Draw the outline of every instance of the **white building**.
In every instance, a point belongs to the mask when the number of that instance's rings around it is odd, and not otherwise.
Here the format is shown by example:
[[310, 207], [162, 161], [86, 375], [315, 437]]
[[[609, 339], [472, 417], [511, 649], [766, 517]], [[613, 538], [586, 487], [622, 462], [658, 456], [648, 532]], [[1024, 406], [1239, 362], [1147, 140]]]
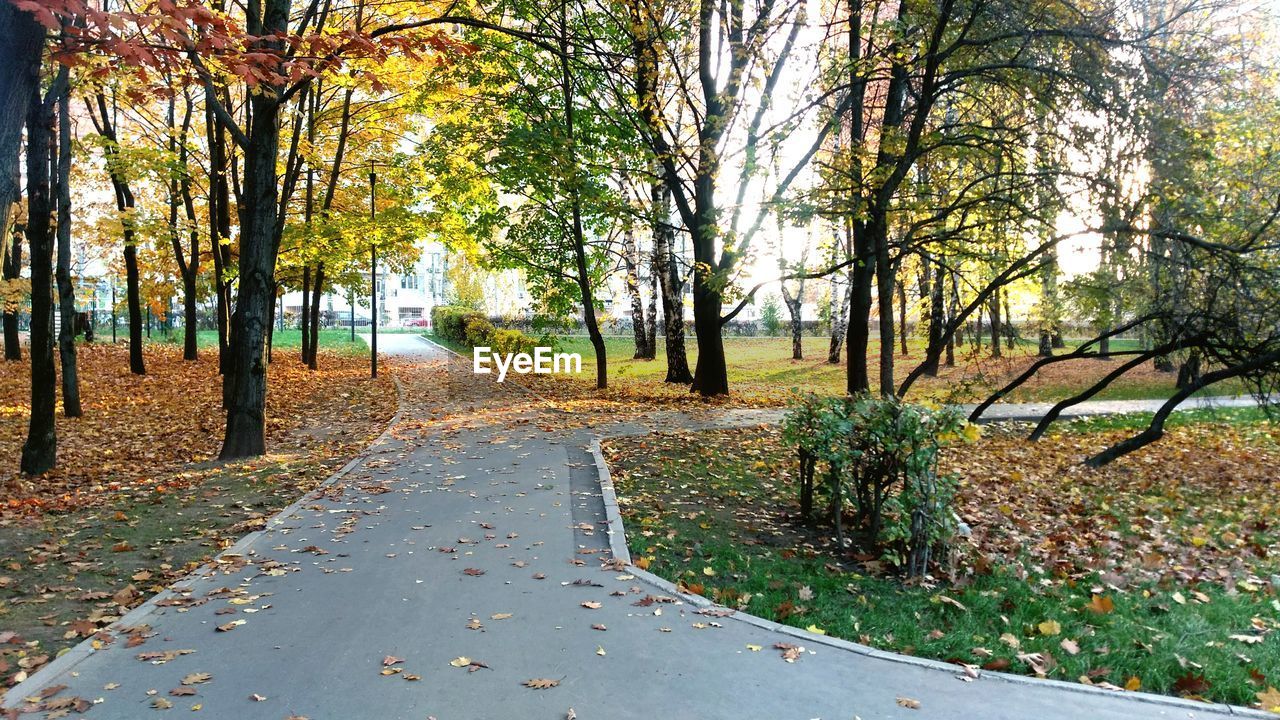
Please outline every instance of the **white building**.
[[[418, 260], [408, 273], [396, 273], [383, 266], [379, 266], [377, 283], [379, 327], [428, 327], [433, 307], [449, 303], [452, 297], [448, 276], [452, 255], [440, 242], [424, 240]], [[322, 326], [349, 327], [353, 318], [357, 328], [369, 325], [370, 312], [369, 299], [370, 274], [367, 270], [362, 277], [361, 289], [357, 291], [353, 308], [350, 296], [344, 288], [327, 288], [320, 301]], [[491, 315], [516, 315], [528, 310], [530, 304], [521, 273], [513, 270], [488, 273], [485, 283], [486, 312]], [[286, 322], [296, 322], [301, 313], [302, 293], [297, 290], [285, 293], [282, 299]]]

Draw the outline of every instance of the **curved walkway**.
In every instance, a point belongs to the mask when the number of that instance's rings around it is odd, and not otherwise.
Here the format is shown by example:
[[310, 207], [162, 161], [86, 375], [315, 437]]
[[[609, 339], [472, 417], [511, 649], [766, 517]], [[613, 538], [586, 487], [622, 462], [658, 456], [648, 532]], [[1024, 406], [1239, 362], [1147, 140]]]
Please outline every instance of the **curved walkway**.
[[[953, 667], [895, 656], [734, 617], [675, 598], [666, 586], [610, 559], [608, 523], [588, 444], [597, 431], [532, 398], [472, 375], [469, 368], [415, 337], [384, 336], [383, 352], [411, 354], [418, 365], [400, 371], [406, 398], [396, 425], [343, 475], [274, 519], [210, 566], [122, 618], [101, 650], [82, 644], [8, 694], [4, 707], [21, 709], [29, 696], [66, 684], [53, 698], [80, 698], [92, 705], [82, 714], [94, 720], [150, 718], [159, 710], [238, 720], [373, 720], [706, 719], [1066, 719], [1226, 718], [1245, 711], [992, 674], [969, 682]], [[796, 662], [784, 662], [775, 642], [805, 646]], [[538, 690], [523, 685], [534, 678], [556, 681], [557, 686]]]

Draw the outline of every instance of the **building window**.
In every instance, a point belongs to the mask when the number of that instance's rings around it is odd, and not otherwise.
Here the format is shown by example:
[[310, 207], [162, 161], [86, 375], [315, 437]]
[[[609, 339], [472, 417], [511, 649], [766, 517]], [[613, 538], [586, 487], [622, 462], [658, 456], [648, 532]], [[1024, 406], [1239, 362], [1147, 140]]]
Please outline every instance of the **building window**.
[[420, 307], [401, 307], [398, 311], [399, 320], [403, 323], [409, 321], [422, 319], [424, 309]]
[[405, 275], [400, 277], [400, 285], [401, 289], [415, 290], [419, 289], [419, 277], [415, 274], [411, 275]]

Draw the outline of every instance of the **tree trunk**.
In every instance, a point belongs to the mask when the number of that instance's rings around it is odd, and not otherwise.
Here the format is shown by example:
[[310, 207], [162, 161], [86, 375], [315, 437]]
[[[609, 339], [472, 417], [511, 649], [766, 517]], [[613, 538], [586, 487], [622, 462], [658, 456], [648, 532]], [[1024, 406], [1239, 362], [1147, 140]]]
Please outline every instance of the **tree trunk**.
[[888, 259], [888, 234], [882, 234], [877, 240], [876, 263], [876, 291], [879, 315], [879, 334], [881, 334], [881, 348], [879, 348], [879, 391], [882, 397], [893, 397], [895, 389], [893, 385], [893, 286], [897, 272]]
[[643, 300], [639, 288], [638, 265], [638, 256], [634, 232], [630, 227], [623, 232], [622, 250], [626, 275], [625, 284], [631, 305], [631, 313], [635, 350], [633, 359], [651, 359], [655, 356], [652, 347], [653, 341], [647, 334]]
[[991, 355], [995, 358], [1002, 357], [1000, 337], [1001, 330], [1000, 294], [997, 290], [991, 297], [988, 304], [991, 322], [990, 331], [991, 335], [992, 347]]
[[[645, 332], [649, 342], [649, 353], [647, 359], [656, 359], [657, 347], [657, 322], [659, 285], [655, 267], [650, 263], [648, 304], [645, 315]], [[639, 261], [643, 265], [643, 256]]]
[[[229, 384], [226, 431], [220, 458], [224, 460], [262, 455], [265, 451], [267, 369], [265, 361], [266, 326], [273, 298], [276, 257], [275, 228], [277, 217], [277, 177], [276, 168], [279, 141], [280, 87], [263, 87], [264, 92], [252, 95], [249, 101], [251, 120], [245, 140], [244, 187], [240, 216], [242, 229], [239, 262], [238, 297], [231, 327], [229, 372], [224, 378], [224, 386]], [[266, 0], [260, 37], [265, 38], [257, 42], [268, 52], [280, 50], [281, 41], [273, 37], [283, 34], [288, 24], [290, 5], [289, 0]]]
[[268, 317], [266, 336], [266, 358], [269, 366], [273, 361], [273, 348], [274, 334], [279, 293], [279, 284], [277, 281], [272, 289], [272, 300]]
[[[959, 297], [957, 272], [948, 273], [950, 280], [950, 298], [947, 313], [947, 327], [952, 327], [959, 312]], [[960, 332], [959, 328], [947, 335], [946, 354], [945, 363], [947, 367], [955, 367], [956, 334]]]
[[580, 175], [575, 145], [575, 88], [570, 69], [571, 57], [567, 24], [567, 0], [560, 0], [560, 35], [559, 39], [561, 79], [560, 85], [565, 135], [568, 143], [567, 163], [575, 181], [569, 188], [572, 223], [572, 239], [576, 264], [576, 280], [579, 287], [585, 325], [595, 352], [597, 389], [605, 389], [608, 385], [608, 374], [606, 348], [597, 320], [594, 295], [586, 258], [586, 243], [582, 221], [581, 196], [575, 179]]
[[309, 265], [303, 265], [302, 286], [301, 317], [300, 327], [301, 335], [301, 361], [304, 365], [309, 363], [310, 353], [310, 327], [311, 269]]
[[175, 260], [178, 265], [183, 284], [184, 324], [184, 360], [193, 361], [198, 360], [197, 325], [197, 281], [200, 262], [198, 220], [194, 205], [188, 161], [187, 136], [191, 125], [193, 110], [193, 102], [190, 96], [184, 93], [186, 103], [180, 134], [176, 141], [179, 161], [179, 176], [176, 183], [176, 188], [181, 198], [188, 227], [189, 257], [185, 257], [179, 240], [180, 234], [176, 226], [176, 211], [174, 215], [172, 237]]
[[26, 170], [28, 209], [27, 235], [31, 253], [32, 310], [30, 333], [31, 377], [31, 408], [27, 440], [23, 445], [20, 464], [21, 470], [30, 475], [42, 474], [55, 466], [56, 458], [55, 408], [57, 380], [54, 359], [53, 339], [52, 266], [53, 240], [50, 229], [51, 200], [50, 196], [51, 114], [44, 109], [38, 83], [33, 83], [27, 116], [27, 147]]
[[803, 345], [802, 340], [803, 320], [802, 316], [804, 287], [805, 283], [801, 277], [795, 296], [791, 294], [784, 280], [781, 286], [782, 295], [789, 312], [792, 341], [792, 360], [803, 360]]
[[[21, 236], [10, 232], [12, 226], [11, 209], [21, 198], [20, 158], [23, 126], [29, 114], [28, 106], [39, 86], [39, 67], [45, 36], [44, 28], [36, 20], [34, 14], [21, 10], [12, 2], [2, 2], [0, 6], [0, 67], [5, 69], [0, 74], [0, 241], [11, 245], [0, 250], [3, 261], [3, 280], [10, 281], [19, 279], [21, 269]], [[21, 350], [18, 326], [18, 306], [5, 307], [3, 315], [4, 353], [6, 361], [21, 360]]]
[[119, 142], [112, 106], [108, 104], [104, 89], [95, 94], [96, 116], [93, 103], [86, 101], [89, 114], [97, 132], [107, 140], [104, 150], [106, 169], [114, 191], [117, 210], [122, 216], [123, 253], [126, 270], [126, 295], [129, 319], [130, 369], [133, 374], [146, 374], [142, 350], [143, 324], [140, 296], [140, 283], [134, 222], [135, 198], [124, 171], [120, 165]]
[[908, 341], [907, 312], [907, 300], [905, 283], [899, 282], [897, 285], [899, 324], [899, 332], [900, 351], [903, 356], [909, 355]]
[[[22, 133], [33, 91], [39, 86], [39, 67], [46, 32], [31, 12], [20, 10], [13, 2], [2, 2], [0, 6], [0, 67], [4, 70], [0, 75], [0, 237], [7, 241], [10, 235], [12, 205], [21, 199], [20, 161]], [[6, 313], [6, 359], [18, 359], [9, 355], [11, 349], [16, 351], [16, 346], [10, 346], [8, 329], [11, 313]], [[17, 278], [17, 274], [11, 275], [6, 256], [5, 279]], [[13, 316], [13, 338], [16, 343], [16, 316]]]
[[841, 352], [846, 337], [848, 318], [853, 282], [853, 273], [849, 272], [844, 283], [839, 283], [833, 275], [831, 286], [831, 333], [827, 360], [828, 364], [840, 364]]
[[325, 275], [323, 262], [317, 264], [312, 295], [312, 304], [310, 316], [310, 337], [308, 345], [309, 353], [307, 364], [310, 370], [318, 370], [318, 338], [321, 296]]
[[1186, 359], [1179, 368], [1176, 386], [1179, 390], [1187, 389], [1196, 385], [1200, 380], [1202, 373], [1201, 369], [1202, 365], [1202, 358], [1200, 350], [1197, 348], [1191, 350]]
[[62, 375], [63, 408], [65, 417], [81, 417], [82, 413], [78, 380], [78, 367], [75, 341], [76, 331], [76, 308], [74, 288], [71, 276], [71, 205], [69, 184], [71, 165], [70, 94], [69, 89], [58, 98], [58, 118], [57, 177], [57, 261], [56, 272], [61, 320], [58, 342]]
[[[933, 278], [930, 283], [929, 304], [928, 347], [935, 347], [942, 342], [944, 332], [945, 312], [944, 304], [945, 282], [943, 265], [939, 262], [934, 264]], [[939, 368], [938, 357], [934, 355], [926, 356], [924, 374], [933, 377], [937, 377]], [[954, 363], [953, 353], [949, 356], [949, 365]]]
[[1045, 259], [1041, 273], [1040, 329], [1038, 353], [1039, 357], [1052, 357], [1054, 348], [1053, 337], [1059, 325], [1059, 316], [1057, 284], [1059, 271], [1056, 250], [1051, 250], [1045, 254]]
[[198, 360], [198, 351], [197, 332], [198, 328], [197, 289], [197, 270], [194, 264], [198, 261], [198, 234], [194, 232], [191, 235], [192, 250], [191, 261], [186, 272], [182, 273], [184, 298], [184, 360], [193, 361]]
[[[210, 174], [208, 192], [208, 208], [211, 251], [214, 263], [215, 305], [218, 340], [219, 373], [225, 376], [230, 362], [229, 347], [231, 312], [231, 289], [226, 279], [226, 271], [231, 262], [230, 243], [230, 194], [227, 172], [226, 132], [221, 121], [216, 117], [210, 105], [206, 101], [206, 131], [209, 149]], [[225, 410], [229, 402], [230, 385], [224, 381], [223, 405]]]
[[1014, 349], [1017, 336], [1017, 328], [1013, 321], [1007, 289], [1000, 292], [1004, 308], [1003, 321], [1003, 331], [1005, 339], [1006, 348], [1011, 351]]
[[872, 287], [875, 282], [875, 256], [855, 224], [854, 245], [855, 264], [851, 279], [851, 298], [846, 341], [848, 359], [847, 392], [853, 394], [869, 391], [869, 371], [867, 359], [870, 330], [870, 316], [872, 305]]
[[695, 271], [693, 295], [694, 328], [697, 339], [698, 357], [691, 389], [706, 397], [728, 394], [727, 364], [720, 324], [722, 304], [719, 292], [707, 286], [705, 274]]
[[[3, 313], [4, 356], [6, 361], [21, 361], [21, 349], [18, 322], [18, 306], [16, 302], [12, 308], [6, 306]], [[14, 233], [9, 253], [5, 254], [3, 265], [3, 277], [7, 282], [20, 278], [22, 249], [21, 235]], [[9, 232], [6, 226], [5, 233]]]
[[145, 365], [142, 351], [144, 330], [140, 294], [140, 277], [135, 236], [131, 222], [126, 221], [124, 232], [124, 257], [126, 269], [126, 292], [129, 321], [129, 343], [130, 369], [133, 374], [145, 375]]
[[666, 344], [667, 372], [665, 383], [691, 384], [693, 380], [686, 355], [683, 295], [683, 287], [673, 245], [673, 230], [670, 224], [670, 191], [662, 182], [654, 182], [651, 186], [652, 209], [651, 228], [653, 240], [652, 266], [659, 283], [664, 322], [664, 333]]

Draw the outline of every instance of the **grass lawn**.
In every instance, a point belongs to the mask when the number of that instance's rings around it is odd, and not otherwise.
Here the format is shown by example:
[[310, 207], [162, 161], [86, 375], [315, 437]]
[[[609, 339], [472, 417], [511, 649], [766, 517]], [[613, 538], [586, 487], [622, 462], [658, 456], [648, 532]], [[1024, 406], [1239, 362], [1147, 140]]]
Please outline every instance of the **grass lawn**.
[[[368, 353], [368, 347], [360, 336], [360, 328], [353, 342], [349, 329], [320, 329], [318, 335], [319, 347], [339, 353], [359, 355]], [[301, 331], [295, 328], [288, 328], [283, 330], [274, 330], [272, 341], [274, 350], [301, 350]], [[169, 335], [154, 331], [150, 343], [182, 346], [183, 338], [181, 327]], [[198, 348], [203, 349], [217, 349], [217, 330], [200, 330], [196, 332]], [[122, 334], [118, 336], [118, 343], [127, 343], [127, 335]], [[109, 333], [104, 336], [100, 333], [97, 339], [110, 341]]]
[[[825, 363], [829, 339], [825, 337], [805, 337], [803, 341], [805, 360], [792, 360], [790, 337], [725, 337], [731, 394], [753, 404], [784, 404], [796, 390], [832, 394], [844, 392], [846, 365]], [[928, 398], [941, 402], [966, 402], [980, 400], [1034, 363], [1038, 345], [1024, 341], [998, 359], [990, 358], [988, 344], [979, 352], [957, 348], [957, 367], [943, 369], [937, 378], [923, 378], [914, 385], [908, 397], [914, 399]], [[660, 341], [657, 360], [633, 360], [634, 342], [630, 337], [606, 337], [610, 385], [618, 392], [638, 394], [651, 398], [687, 396], [686, 387], [665, 387], [665, 342]], [[1040, 401], [1066, 398], [1110, 372], [1120, 361], [1080, 360], [1048, 366], [1038, 376], [1010, 395], [1009, 401]], [[1174, 374], [1156, 372], [1149, 364], [1132, 372], [1098, 395], [1096, 399], [1144, 399], [1166, 397], [1174, 391]], [[580, 393], [594, 387], [594, 350], [587, 337], [575, 336], [558, 339], [561, 351], [581, 353], [584, 373], [574, 376], [554, 376], [557, 381], [569, 383]], [[914, 339], [909, 344], [909, 355], [896, 354], [896, 376], [899, 381], [923, 359], [923, 343]], [[873, 388], [878, 381], [878, 341], [873, 339], [869, 351]], [[1205, 391], [1209, 393], [1237, 393], [1240, 387], [1225, 383]], [[697, 344], [691, 336], [687, 343], [690, 367], [696, 366]]]
[[203, 351], [199, 362], [183, 362], [179, 346], [156, 343], [144, 347], [148, 375], [135, 377], [128, 372], [127, 344], [96, 344], [78, 349], [85, 416], [77, 419], [57, 418], [58, 467], [39, 479], [24, 478], [16, 470], [29, 412], [29, 365], [10, 363], [0, 375], [0, 495], [0, 689], [17, 683], [60, 651], [93, 635], [151, 594], [157, 592], [314, 487], [380, 433], [396, 408], [395, 388], [390, 378], [370, 380], [364, 357], [321, 349], [318, 371], [308, 371], [293, 357], [277, 358], [268, 377], [268, 456], [224, 465], [213, 461], [221, 441], [222, 419], [216, 352]]
[[945, 450], [943, 468], [962, 478], [958, 510], [973, 534], [959, 546], [953, 566], [939, 568], [927, 583], [907, 584], [871, 557], [840, 551], [821, 533], [798, 525], [794, 456], [772, 428], [620, 438], [607, 444], [633, 556], [648, 569], [733, 608], [888, 650], [1000, 670], [1255, 706], [1269, 687], [1280, 686], [1280, 500], [1272, 470], [1280, 460], [1278, 427], [1245, 412], [1215, 423], [1183, 417], [1164, 441], [1097, 471], [1078, 465], [1083, 456], [1122, 436], [1135, 419], [1076, 422], [1032, 445], [1011, 431], [994, 428], [981, 441]]

